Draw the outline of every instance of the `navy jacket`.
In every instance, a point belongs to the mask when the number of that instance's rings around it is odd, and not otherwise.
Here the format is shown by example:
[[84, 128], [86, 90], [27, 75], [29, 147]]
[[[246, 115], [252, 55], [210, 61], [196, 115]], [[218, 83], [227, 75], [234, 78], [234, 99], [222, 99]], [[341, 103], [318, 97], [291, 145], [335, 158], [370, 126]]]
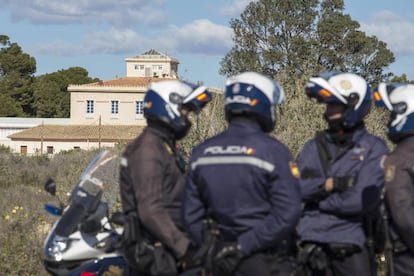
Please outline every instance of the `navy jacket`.
[[[363, 246], [366, 238], [363, 227], [363, 216], [379, 203], [379, 191], [384, 186], [383, 171], [381, 165], [381, 161], [384, 155], [388, 153], [387, 145], [383, 140], [367, 132], [364, 126], [355, 131], [352, 138], [353, 146], [342, 154], [337, 155], [335, 146], [332, 142], [328, 143], [328, 150], [333, 159], [325, 172], [318, 151], [315, 138], [307, 142], [304, 146], [297, 159], [297, 163], [302, 175], [300, 182], [302, 193], [302, 199], [307, 203], [319, 195], [323, 194], [325, 180], [330, 177], [355, 176], [355, 184], [343, 192], [333, 192], [325, 195], [314, 204], [306, 204], [298, 229], [301, 241], [313, 241], [325, 243], [348, 243]], [[364, 202], [363, 198], [377, 202]], [[372, 191], [372, 195], [368, 194]]]
[[238, 120], [233, 120], [228, 129], [216, 136], [205, 141], [194, 149], [190, 161], [190, 166], [187, 176], [182, 208], [184, 224], [187, 230], [198, 243], [202, 243], [202, 219], [209, 216], [217, 223], [224, 240], [233, 237], [242, 246], [242, 251], [248, 254], [273, 246], [293, 232], [300, 216], [300, 190], [298, 179], [293, 176], [290, 166], [293, 160], [292, 154], [283, 144], [263, 132], [258, 124], [250, 121]]

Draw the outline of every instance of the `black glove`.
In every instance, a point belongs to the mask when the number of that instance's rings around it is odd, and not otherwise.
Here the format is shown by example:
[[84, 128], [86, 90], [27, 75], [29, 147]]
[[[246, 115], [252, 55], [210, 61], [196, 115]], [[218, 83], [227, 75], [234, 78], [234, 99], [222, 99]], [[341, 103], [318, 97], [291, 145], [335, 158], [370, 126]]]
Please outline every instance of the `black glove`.
[[332, 192], [336, 192], [341, 193], [345, 191], [349, 188], [353, 186], [354, 186], [355, 181], [355, 177], [353, 176], [343, 176], [339, 177], [334, 177], [333, 180], [333, 187]]
[[241, 261], [245, 256], [237, 242], [232, 242], [230, 243], [223, 243], [223, 245], [219, 247], [213, 259], [213, 275], [218, 276], [228, 276], [233, 274], [236, 270]]
[[190, 244], [184, 256], [179, 259], [178, 262], [178, 266], [180, 271], [182, 271], [190, 269], [202, 265], [204, 256], [201, 256], [201, 254], [199, 254], [199, 250], [194, 244]]

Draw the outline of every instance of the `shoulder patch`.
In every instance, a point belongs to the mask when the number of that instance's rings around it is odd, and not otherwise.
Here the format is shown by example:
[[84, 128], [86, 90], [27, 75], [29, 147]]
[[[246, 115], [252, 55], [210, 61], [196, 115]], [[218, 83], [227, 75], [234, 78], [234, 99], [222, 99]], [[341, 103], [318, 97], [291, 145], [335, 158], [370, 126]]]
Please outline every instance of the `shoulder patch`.
[[292, 175], [296, 178], [300, 178], [300, 173], [298, 168], [296, 162], [291, 161], [290, 163], [289, 161], [289, 165]]
[[385, 169], [385, 181], [388, 182], [392, 181], [394, 179], [396, 166], [394, 165], [387, 165]]

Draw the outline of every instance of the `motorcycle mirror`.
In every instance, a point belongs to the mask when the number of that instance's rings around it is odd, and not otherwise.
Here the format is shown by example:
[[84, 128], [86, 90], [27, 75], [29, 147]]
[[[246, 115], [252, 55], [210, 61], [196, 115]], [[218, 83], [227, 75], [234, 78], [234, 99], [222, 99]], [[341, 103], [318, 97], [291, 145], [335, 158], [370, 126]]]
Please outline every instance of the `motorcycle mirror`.
[[125, 226], [126, 220], [126, 219], [123, 213], [121, 212], [114, 212], [111, 216], [110, 221], [115, 224], [123, 226], [124, 224]]
[[62, 209], [59, 208], [53, 205], [45, 204], [44, 207], [47, 212], [53, 215], [60, 216], [62, 215]]
[[45, 191], [46, 191], [52, 195], [55, 196], [56, 194], [56, 185], [55, 181], [51, 178], [50, 178], [45, 182], [44, 187]]

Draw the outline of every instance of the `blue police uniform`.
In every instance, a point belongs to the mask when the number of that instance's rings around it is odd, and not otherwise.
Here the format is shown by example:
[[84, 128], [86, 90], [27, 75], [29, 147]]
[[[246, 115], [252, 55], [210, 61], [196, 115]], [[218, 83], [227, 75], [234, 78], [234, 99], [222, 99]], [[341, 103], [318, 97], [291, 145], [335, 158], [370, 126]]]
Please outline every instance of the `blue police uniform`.
[[[324, 166], [318, 148], [316, 138], [309, 140], [304, 146], [297, 159], [297, 163], [302, 175], [300, 182], [302, 193], [302, 199], [306, 203], [298, 229], [301, 242], [313, 242], [327, 244], [345, 244], [357, 246], [354, 250], [365, 252], [366, 235], [363, 226], [363, 215], [373, 206], [378, 204], [379, 197], [371, 197], [365, 193], [372, 191], [379, 191], [384, 184], [381, 162], [382, 157], [388, 153], [387, 144], [381, 139], [371, 134], [363, 127], [359, 127], [352, 133], [352, 142], [342, 149], [329, 140], [329, 136], [324, 132], [327, 137], [325, 147], [330, 157], [329, 164]], [[344, 192], [324, 192], [325, 180], [330, 177], [342, 177], [345, 176], [353, 177], [354, 181]], [[358, 266], [364, 266], [368, 263], [366, 254], [364, 252], [364, 258], [360, 257], [360, 262], [354, 262], [348, 269], [359, 271], [367, 271], [363, 269], [359, 270]], [[375, 202], [363, 202], [363, 198], [371, 199]]]
[[206, 217], [212, 218], [218, 225], [221, 237], [226, 240], [237, 240], [244, 254], [249, 255], [274, 247], [293, 232], [300, 216], [300, 209], [301, 195], [298, 180], [294, 175], [293, 157], [289, 150], [281, 143], [262, 131], [258, 123], [249, 120], [233, 119], [227, 130], [216, 136], [205, 141], [194, 149], [190, 160], [183, 202], [183, 215], [184, 223], [189, 233], [198, 243], [202, 243], [202, 220]]

